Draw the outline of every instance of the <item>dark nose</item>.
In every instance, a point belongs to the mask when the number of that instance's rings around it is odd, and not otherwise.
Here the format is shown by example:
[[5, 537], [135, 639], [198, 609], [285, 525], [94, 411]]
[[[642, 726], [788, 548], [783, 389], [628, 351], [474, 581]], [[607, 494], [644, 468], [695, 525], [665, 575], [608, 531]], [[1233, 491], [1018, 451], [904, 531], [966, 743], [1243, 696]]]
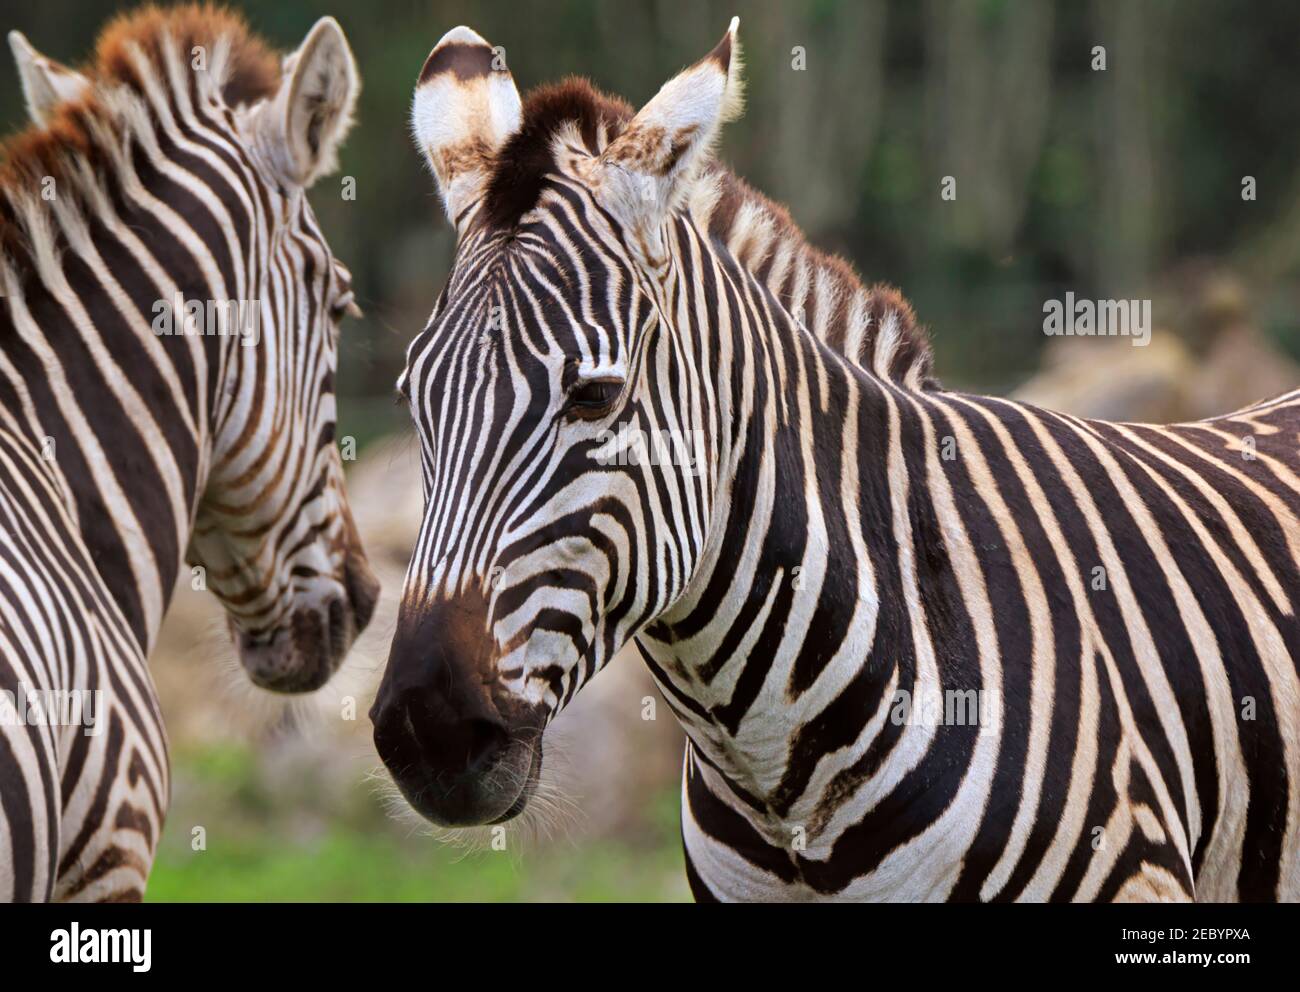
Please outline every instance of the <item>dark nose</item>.
[[[445, 826], [463, 826], [494, 821], [508, 811], [520, 794], [527, 773], [528, 747], [519, 747], [492, 697], [494, 657], [486, 632], [485, 608], [458, 602], [423, 611], [418, 621], [412, 622], [408, 614], [401, 617], [371, 716], [376, 749], [406, 799], [423, 816]], [[525, 763], [523, 778], [515, 765]]]
[[509, 750], [510, 735], [501, 721], [487, 715], [458, 712], [458, 705], [444, 694], [427, 689], [411, 689], [390, 700], [378, 701], [371, 712], [376, 749], [407, 800], [425, 817], [446, 826], [464, 826], [485, 822], [500, 813], [486, 775]]

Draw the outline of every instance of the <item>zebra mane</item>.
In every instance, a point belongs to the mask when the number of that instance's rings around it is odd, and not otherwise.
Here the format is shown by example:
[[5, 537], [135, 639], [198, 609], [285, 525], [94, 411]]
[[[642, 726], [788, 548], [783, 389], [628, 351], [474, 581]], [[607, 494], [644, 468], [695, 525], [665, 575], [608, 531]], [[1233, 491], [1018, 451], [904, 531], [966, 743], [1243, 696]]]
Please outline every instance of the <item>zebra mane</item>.
[[[819, 340], [857, 365], [881, 377], [917, 388], [933, 386], [931, 349], [926, 329], [918, 324], [911, 306], [897, 289], [881, 283], [866, 286], [848, 261], [811, 246], [787, 209], [764, 196], [715, 159], [710, 159], [700, 172], [685, 202], [698, 227], [723, 245]], [[483, 207], [485, 222], [496, 228], [509, 228], [538, 203], [546, 175], [559, 170], [553, 153], [555, 137], [568, 128], [592, 154], [598, 154], [620, 133], [636, 112], [627, 102], [600, 91], [584, 78], [573, 77], [532, 90], [524, 100], [521, 126], [497, 152]]]
[[[250, 31], [240, 15], [209, 5], [192, 4], [168, 9], [151, 6], [117, 17], [100, 34], [92, 60], [77, 69], [92, 84], [84, 97], [61, 104], [45, 126], [34, 124], [0, 144], [0, 277], [4, 276], [5, 260], [26, 256], [35, 264], [52, 249], [50, 204], [42, 199], [47, 188], [84, 217], [91, 202], [103, 195], [102, 177], [108, 170], [131, 176], [128, 139], [134, 136], [152, 143], [157, 122], [146, 87], [145, 72], [162, 81], [169, 100], [191, 103], [213, 96], [232, 109], [272, 96], [280, 83], [281, 59]], [[186, 94], [173, 93], [171, 69], [179, 67], [194, 84]], [[190, 72], [191, 61], [201, 47], [208, 71]]]
[[[224, 102], [231, 107], [254, 103], [275, 94], [281, 75], [281, 59], [258, 37], [250, 32], [242, 16], [226, 9], [207, 4], [190, 4], [174, 8], [147, 7], [120, 16], [103, 30], [97, 42], [94, 66], [88, 74], [103, 81], [124, 83], [138, 89], [142, 84], [132, 51], [137, 46], [156, 69], [165, 69], [168, 56], [166, 45], [169, 39], [187, 61], [196, 46], [205, 48], [209, 57], [209, 68], [215, 77]], [[214, 56], [224, 47], [225, 55], [218, 61]]]
[[634, 108], [621, 99], [600, 92], [586, 80], [578, 77], [569, 77], [557, 83], [539, 87], [529, 92], [523, 103], [520, 128], [508, 139], [495, 158], [485, 197], [484, 216], [492, 227], [509, 228], [538, 203], [546, 175], [558, 171], [553, 151], [555, 137], [565, 128], [573, 128], [586, 150], [598, 155], [635, 115]]
[[822, 343], [875, 375], [916, 388], [934, 387], [932, 353], [927, 330], [917, 322], [911, 305], [897, 288], [881, 282], [866, 286], [849, 261], [811, 245], [786, 208], [763, 195], [720, 163], [710, 162], [703, 171], [689, 205], [693, 217], [778, 299], [780, 303]]

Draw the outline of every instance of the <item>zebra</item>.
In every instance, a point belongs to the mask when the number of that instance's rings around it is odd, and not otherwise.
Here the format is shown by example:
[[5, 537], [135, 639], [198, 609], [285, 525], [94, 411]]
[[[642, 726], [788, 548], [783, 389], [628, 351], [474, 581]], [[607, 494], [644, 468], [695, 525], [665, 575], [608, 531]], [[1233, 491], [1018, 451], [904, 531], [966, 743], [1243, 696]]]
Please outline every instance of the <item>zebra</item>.
[[[244, 667], [254, 684], [281, 692], [308, 691], [326, 682], [371, 614], [378, 592], [348, 509], [335, 430], [334, 380], [340, 319], [357, 311], [347, 269], [332, 256], [304, 192], [336, 164], [337, 149], [349, 129], [360, 83], [342, 28], [330, 17], [317, 22], [298, 49], [281, 60], [234, 15], [209, 7], [189, 6], [123, 14], [101, 33], [90, 68], [76, 71], [38, 54], [21, 34], [10, 34], [32, 126], [4, 145], [0, 177], [0, 629], [0, 859], [0, 900], [136, 901], [142, 897], [170, 796], [166, 737], [146, 660], [179, 576], [217, 594]], [[227, 309], [217, 323], [205, 322], [205, 302], [245, 304], [249, 321]]]
[[[540, 88], [523, 101], [486, 41], [465, 27], [448, 32], [426, 60], [414, 93], [412, 125], [458, 239], [452, 270], [398, 380], [420, 443], [425, 510], [385, 671], [371, 711], [376, 749], [408, 803], [444, 827], [504, 822], [524, 810], [539, 783], [546, 726], [628, 641], [634, 642], [687, 737], [682, 780], [682, 835], [688, 884], [698, 900], [1096, 901], [1272, 900], [1300, 898], [1300, 630], [1292, 597], [1300, 590], [1300, 391], [1206, 422], [1158, 426], [1091, 421], [944, 388], [934, 376], [928, 335], [896, 290], [864, 288], [846, 264], [810, 249], [784, 213], [728, 174], [710, 151], [722, 125], [741, 110], [740, 55], [734, 19], [726, 37], [635, 113], [581, 81]], [[699, 457], [668, 456], [635, 440], [666, 431]]]

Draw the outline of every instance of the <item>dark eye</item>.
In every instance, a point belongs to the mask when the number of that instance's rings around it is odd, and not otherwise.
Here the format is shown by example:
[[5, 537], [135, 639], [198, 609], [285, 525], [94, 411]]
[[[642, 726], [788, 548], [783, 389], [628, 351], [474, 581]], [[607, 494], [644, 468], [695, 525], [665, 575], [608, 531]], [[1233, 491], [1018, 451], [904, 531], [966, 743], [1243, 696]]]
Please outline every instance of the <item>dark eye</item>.
[[595, 418], [605, 415], [617, 400], [622, 392], [623, 383], [615, 380], [592, 380], [578, 383], [570, 393], [570, 410], [579, 417]]

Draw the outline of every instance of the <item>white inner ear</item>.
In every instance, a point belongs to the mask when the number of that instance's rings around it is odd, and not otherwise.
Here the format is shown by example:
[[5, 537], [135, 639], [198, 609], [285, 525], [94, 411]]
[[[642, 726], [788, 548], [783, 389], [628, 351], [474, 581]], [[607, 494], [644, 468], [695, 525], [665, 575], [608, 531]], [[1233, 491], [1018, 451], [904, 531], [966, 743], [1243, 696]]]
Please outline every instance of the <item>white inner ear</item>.
[[448, 217], [454, 222], [482, 193], [497, 151], [521, 126], [522, 104], [509, 69], [497, 63], [497, 52], [477, 33], [463, 26], [452, 29], [434, 46], [413, 96], [411, 119], [415, 144], [431, 165]]
[[275, 157], [283, 166], [287, 179], [307, 187], [322, 175], [332, 172], [337, 166], [337, 152], [352, 123], [352, 116], [359, 90], [359, 81], [354, 61], [341, 30], [333, 18], [324, 18], [315, 25], [300, 49], [285, 60], [286, 77], [270, 109], [272, 121], [278, 121], [280, 154]]
[[29, 117], [35, 123], [42, 126], [47, 124], [58, 104], [78, 99], [90, 89], [90, 82], [83, 75], [39, 54], [19, 31], [11, 31], [8, 37], [17, 67]]
[[684, 205], [699, 188], [694, 182], [700, 165], [707, 159], [722, 126], [740, 113], [743, 105], [740, 52], [736, 34], [739, 19], [733, 18], [726, 36], [712, 52], [665, 83], [655, 95], [600, 155], [600, 177], [604, 201], [622, 220], [640, 229], [646, 252], [645, 262], [653, 268], [659, 264], [659, 229], [668, 213]]

